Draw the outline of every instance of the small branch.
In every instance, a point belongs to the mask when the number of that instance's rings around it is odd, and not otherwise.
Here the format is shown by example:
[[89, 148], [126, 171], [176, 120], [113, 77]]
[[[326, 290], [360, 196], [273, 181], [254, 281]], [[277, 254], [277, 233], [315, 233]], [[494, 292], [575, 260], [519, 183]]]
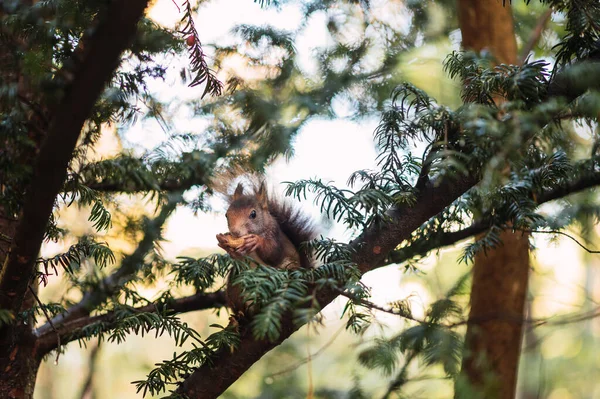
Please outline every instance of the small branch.
[[538, 43], [545, 28], [551, 17], [553, 11], [552, 9], [548, 9], [540, 16], [534, 29], [527, 43], [523, 48], [519, 57], [519, 63], [523, 64], [527, 58], [529, 54]]
[[421, 248], [415, 249], [409, 246], [390, 252], [387, 258], [383, 260], [382, 266], [390, 264], [400, 264], [417, 256], [424, 256], [434, 250], [453, 245], [463, 240], [467, 239], [484, 232], [491, 227], [491, 224], [483, 221], [476, 221], [470, 226], [463, 229], [451, 232], [446, 232], [438, 234], [438, 235], [425, 243]]
[[553, 321], [548, 319], [536, 319], [528, 321], [532, 324], [532, 328], [541, 327], [539, 326], [545, 325], [558, 326], [570, 324], [575, 323], [600, 317], [600, 305], [594, 309], [587, 312], [576, 314], [569, 315], [565, 315]]
[[87, 372], [87, 376], [85, 381], [81, 392], [80, 399], [93, 399], [93, 384], [96, 365], [96, 359], [98, 355], [100, 347], [100, 342], [97, 342], [95, 346], [91, 350], [89, 358], [89, 368]]
[[[124, 184], [121, 182], [85, 182], [84, 184], [91, 189], [102, 192], [113, 193], [132, 193], [152, 191], [156, 189], [148, 186], [135, 185], [138, 183], [128, 182]], [[196, 185], [204, 185], [206, 182], [202, 176], [198, 176], [191, 179], [185, 180], [168, 180], [158, 183], [158, 188], [162, 191], [174, 192], [179, 191], [184, 191]]]
[[2, 240], [6, 242], [11, 243], [13, 239], [13, 238], [0, 232], [0, 240]]
[[526, 324], [530, 326], [530, 328], [535, 328], [546, 325], [553, 326], [560, 326], [575, 323], [600, 317], [600, 305], [594, 309], [587, 312], [575, 314], [570, 314], [549, 318], [522, 318], [500, 313], [491, 313], [467, 320], [462, 320], [454, 323], [446, 324], [438, 324], [442, 327], [450, 329], [462, 326], [468, 324], [480, 324], [492, 321], [497, 321]]
[[[55, 325], [59, 326], [70, 321], [89, 315], [90, 312], [133, 278], [143, 263], [146, 256], [154, 247], [155, 241], [160, 238], [162, 227], [171, 213], [181, 201], [182, 197], [182, 193], [176, 193], [171, 195], [168, 202], [162, 208], [158, 216], [151, 220], [146, 227], [145, 235], [134, 252], [130, 255], [123, 259], [120, 267], [108, 277], [104, 278], [100, 284], [98, 289], [86, 292], [80, 302], [70, 307], [65, 313], [58, 315], [52, 319]], [[46, 333], [50, 327], [48, 323], [37, 330], [42, 334]]]
[[576, 181], [570, 182], [562, 186], [549, 190], [543, 191], [536, 196], [536, 201], [538, 205], [555, 199], [561, 198], [573, 193], [581, 191], [585, 189], [600, 185], [600, 172], [594, 172]]
[[406, 374], [407, 376], [408, 367], [412, 361], [416, 357], [417, 353], [413, 350], [406, 356], [404, 364], [401, 370], [390, 384], [387, 391], [381, 399], [388, 399], [393, 392], [394, 392], [407, 381]]
[[307, 358], [300, 361], [291, 366], [288, 367], [275, 373], [269, 374], [263, 378], [271, 378], [280, 376], [294, 371], [303, 365], [308, 363], [316, 357], [323, 353], [330, 345], [334, 343], [338, 336], [345, 330], [345, 326], [341, 326], [332, 336], [332, 337], [315, 352], [311, 354], [309, 354]]
[[43, 312], [47, 320], [56, 336], [56, 348], [60, 349], [57, 351], [57, 355], [55, 360], [55, 364], [57, 364], [59, 359], [60, 353], [61, 341], [61, 337], [58, 331], [54, 325], [52, 321], [43, 304], [35, 292], [29, 284], [28, 289], [34, 297], [38, 304], [40, 308]]
[[[162, 307], [155, 303], [131, 309], [132, 313], [155, 313], [159, 311], [171, 311], [174, 313], [184, 313], [195, 311], [223, 307], [226, 303], [226, 299], [224, 291], [219, 291], [212, 293], [200, 293], [190, 296], [172, 300]], [[110, 330], [114, 328], [117, 322], [115, 310], [101, 315], [90, 317], [82, 317], [69, 321], [58, 327], [57, 335], [62, 339], [63, 345], [79, 338], [76, 332], [87, 326], [97, 323], [107, 323], [105, 330]], [[42, 331], [41, 327], [36, 333], [38, 336], [38, 343], [39, 347], [38, 352], [41, 357], [57, 347], [51, 331]]]
[[596, 250], [592, 250], [588, 248], [578, 241], [576, 238], [569, 234], [561, 231], [553, 230], [534, 230], [520, 229], [520, 231], [532, 233], [553, 234], [563, 235], [564, 236], [570, 239], [575, 242], [575, 243], [586, 251], [591, 254], [600, 254], [600, 251]]
[[418, 319], [404, 313], [398, 312], [391, 309], [388, 309], [375, 304], [363, 298], [358, 297], [346, 291], [338, 290], [340, 295], [344, 296], [353, 301], [363, 306], [371, 309], [375, 309], [379, 311], [398, 316], [402, 318], [420, 323], [426, 323], [426, 321]]
[[65, 180], [67, 169], [82, 128], [94, 104], [117, 67], [121, 53], [127, 48], [136, 31], [137, 23], [143, 14], [149, 0], [115, 0], [109, 4], [106, 12], [100, 14], [95, 28], [89, 30], [82, 40], [86, 44], [83, 51], [77, 51], [71, 62], [63, 64], [76, 66], [66, 73], [74, 78], [66, 83], [64, 93], [60, 101], [50, 104], [51, 110], [49, 117], [51, 121], [46, 137], [41, 146], [33, 168], [33, 175], [25, 197], [22, 213], [12, 245], [7, 265], [3, 268], [0, 283], [0, 308], [18, 312], [26, 294], [27, 288], [35, 269], [35, 263], [56, 198]]

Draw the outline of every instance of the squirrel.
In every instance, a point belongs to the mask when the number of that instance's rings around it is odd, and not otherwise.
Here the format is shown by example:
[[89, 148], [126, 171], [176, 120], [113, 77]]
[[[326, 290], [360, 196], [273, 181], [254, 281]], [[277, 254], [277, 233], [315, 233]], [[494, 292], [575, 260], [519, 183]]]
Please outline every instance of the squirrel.
[[229, 230], [229, 234], [218, 234], [217, 239], [220, 247], [226, 250], [232, 257], [237, 258], [247, 255], [260, 263], [280, 269], [310, 268], [312, 264], [310, 257], [299, 249], [300, 243], [316, 238], [316, 231], [311, 220], [289, 204], [270, 199], [263, 181], [254, 194], [245, 194], [242, 184], [238, 184], [230, 202], [226, 215]]
[[[271, 198], [268, 194], [263, 180], [254, 185], [254, 192], [245, 193], [242, 183], [238, 184], [233, 195], [229, 198], [229, 206], [226, 212], [229, 233], [223, 234], [217, 234], [218, 245], [234, 258], [240, 258], [247, 255], [259, 263], [279, 269], [290, 270], [301, 268], [309, 268], [313, 267], [313, 261], [308, 253], [299, 249], [301, 243], [315, 238], [317, 234], [314, 223], [308, 217], [288, 203]], [[239, 290], [231, 285], [232, 275], [228, 277], [227, 289], [228, 303], [234, 311], [243, 311], [246, 307], [241, 300]]]

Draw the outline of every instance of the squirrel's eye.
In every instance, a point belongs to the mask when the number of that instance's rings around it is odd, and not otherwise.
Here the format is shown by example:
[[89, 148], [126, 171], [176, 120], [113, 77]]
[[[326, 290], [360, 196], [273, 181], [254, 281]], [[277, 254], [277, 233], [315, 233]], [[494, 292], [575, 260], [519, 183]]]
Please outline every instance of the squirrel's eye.
[[252, 210], [250, 214], [250, 218], [253, 219], [255, 219], [257, 215], [256, 211], [254, 210]]

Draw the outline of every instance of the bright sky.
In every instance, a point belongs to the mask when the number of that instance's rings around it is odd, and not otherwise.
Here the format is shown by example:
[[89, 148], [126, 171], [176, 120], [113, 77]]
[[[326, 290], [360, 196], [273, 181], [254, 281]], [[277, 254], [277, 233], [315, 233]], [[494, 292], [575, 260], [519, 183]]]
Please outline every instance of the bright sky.
[[[374, 120], [357, 123], [345, 120], [330, 121], [317, 119], [308, 123], [295, 140], [294, 157], [288, 162], [282, 158], [268, 169], [269, 182], [281, 192], [285, 188], [279, 182], [317, 177], [343, 185], [354, 170], [375, 167], [375, 153], [372, 136], [378, 121]], [[301, 22], [302, 15], [297, 6], [283, 5], [279, 11], [273, 8], [261, 9], [259, 5], [251, 1], [226, 0], [204, 4], [195, 18], [195, 24], [203, 43], [219, 42], [223, 43], [232, 40], [227, 36], [234, 25], [241, 24], [271, 24], [283, 29], [294, 27]], [[187, 248], [210, 245], [216, 246], [215, 234], [228, 230], [222, 213], [201, 214], [195, 217], [187, 209], [180, 209], [171, 219], [166, 236], [170, 242], [164, 245], [167, 257], [174, 257]], [[312, 67], [310, 54], [315, 47], [327, 46], [329, 36], [325, 28], [325, 15], [319, 14], [309, 22], [309, 28], [297, 44], [300, 65], [309, 71]], [[124, 134], [124, 139], [130, 144], [150, 149], [165, 140], [166, 134], [155, 121], [149, 120], [134, 126]], [[162, 98], [171, 98], [176, 102], [200, 96], [201, 88], [189, 88], [179, 85], [174, 80], [163, 83], [158, 82], [153, 85], [153, 90], [159, 91]], [[159, 0], [148, 14], [162, 25], [171, 26], [182, 17], [172, 0]], [[175, 120], [170, 121], [178, 131], [190, 130], [201, 131], [201, 121], [194, 120], [188, 110], [182, 109]], [[342, 229], [335, 229], [329, 233], [340, 239], [349, 238]], [[318, 211], [303, 204], [318, 218]], [[215, 211], [221, 211], [219, 204], [215, 203]], [[172, 65], [175, 71], [179, 71], [180, 65]], [[184, 59], [177, 62], [188, 62]]]
[[[329, 120], [315, 119], [307, 124], [295, 140], [293, 158], [288, 161], [281, 159], [275, 162], [268, 170], [269, 181], [275, 188], [279, 182], [319, 177], [325, 181], [331, 181], [340, 186], [345, 186], [349, 175], [356, 170], [374, 168], [376, 154], [373, 141], [373, 133], [379, 121], [374, 119], [357, 123], [347, 120]], [[290, 29], [300, 22], [301, 14], [296, 6], [283, 6], [280, 11], [273, 9], [263, 9], [251, 1], [226, 0], [209, 3], [201, 8], [195, 22], [203, 43], [226, 41], [228, 33], [235, 24], [272, 24], [279, 28]], [[194, 215], [188, 209], [179, 209], [170, 219], [166, 233], [167, 242], [163, 246], [168, 257], [175, 257], [187, 249], [208, 246], [216, 247], [215, 234], [227, 231], [226, 222], [221, 209], [215, 207], [215, 213]], [[402, 272], [399, 268], [388, 268], [368, 274], [363, 280], [368, 285], [377, 287], [372, 300], [382, 304], [414, 293], [418, 287], [412, 285], [399, 289]], [[298, 64], [307, 71], [314, 71], [310, 55], [315, 47], [326, 46], [330, 38], [325, 26], [326, 19], [324, 14], [317, 14], [308, 23], [309, 28], [296, 44], [299, 55]], [[176, 8], [171, 0], [159, 0], [149, 15], [160, 23], [170, 26], [180, 18]], [[147, 126], [127, 132], [125, 138], [134, 143], [150, 143], [155, 136], [154, 146], [164, 139], [164, 135], [156, 125], [149, 131]], [[328, 236], [346, 242], [352, 234], [339, 225], [326, 232]], [[173, 95], [175, 99], [199, 94], [197, 89], [184, 88]], [[318, 210], [308, 204], [301, 205], [319, 221], [320, 216]], [[183, 127], [191, 122], [183, 116], [185, 121], [173, 121]], [[419, 297], [425, 296], [425, 292], [418, 292]], [[173, 92], [167, 86], [165, 92]], [[284, 187], [279, 185], [281, 194]]]
[[[357, 123], [340, 119], [333, 121], [315, 119], [306, 125], [296, 138], [294, 148], [294, 157], [288, 161], [280, 159], [268, 169], [269, 182], [276, 187], [279, 182], [318, 177], [333, 182], [338, 186], [344, 186], [350, 174], [356, 170], [375, 167], [375, 151], [373, 143], [373, 133], [377, 125], [378, 120], [370, 120]], [[271, 24], [278, 28], [289, 29], [299, 25], [302, 15], [296, 6], [284, 5], [279, 10], [274, 8], [261, 9], [259, 5], [251, 1], [229, 0], [221, 0], [206, 3], [194, 19], [203, 43], [227, 43], [230, 29], [237, 24]], [[167, 242], [164, 246], [166, 257], [173, 258], [187, 249], [211, 246], [216, 249], [215, 234], [227, 231], [222, 205], [215, 204], [215, 212], [195, 216], [188, 209], [179, 209], [170, 219], [166, 233]], [[366, 274], [363, 279], [364, 284], [378, 288], [373, 291], [373, 301], [381, 304], [413, 295], [422, 304], [431, 300], [421, 284], [407, 283], [399, 284], [404, 274], [400, 267], [389, 267]], [[308, 23], [309, 28], [296, 44], [299, 53], [298, 62], [307, 72], [314, 70], [310, 56], [314, 48], [328, 45], [330, 38], [325, 26], [326, 20], [325, 14], [316, 14]], [[150, 121], [135, 127], [126, 133], [125, 138], [133, 144], [143, 144], [147, 149], [157, 145], [167, 137], [155, 122]], [[158, 0], [149, 15], [158, 22], [170, 27], [181, 17], [172, 0]], [[563, 305], [557, 304], [555, 309], [572, 306], [573, 296], [573, 286], [581, 273], [570, 272], [569, 278], [559, 271], [557, 276], [566, 283], [560, 287], [554, 286], [553, 291]], [[567, 242], [563, 250], [555, 248], [538, 252], [538, 259], [547, 264], [565, 264], [572, 260], [574, 249]], [[163, 96], [171, 96], [174, 102], [200, 95], [198, 88], [176, 87], [171, 81], [156, 87]], [[186, 127], [199, 131], [198, 121], [182, 110], [178, 119], [171, 121], [177, 129], [184, 131]], [[327, 236], [346, 241], [352, 234], [339, 225], [327, 232]], [[303, 202], [302, 206], [318, 220], [320, 216], [316, 208]], [[547, 248], [546, 237], [540, 237], [535, 241], [540, 248]], [[425, 269], [430, 269], [435, 261], [433, 260]], [[179, 4], [183, 0], [174, 0]], [[374, 13], [379, 8], [373, 7]]]
[[[268, 178], [271, 186], [278, 187], [279, 182], [317, 177], [333, 182], [338, 186], [344, 186], [350, 174], [356, 170], [374, 168], [376, 155], [373, 143], [373, 133], [379, 121], [373, 119], [357, 123], [344, 119], [332, 120], [314, 119], [305, 126], [295, 140], [294, 157], [288, 161], [280, 159], [268, 169]], [[252, 24], [271, 23], [280, 28], [294, 27], [300, 22], [301, 14], [296, 7], [287, 5], [280, 10], [270, 9], [261, 9], [259, 5], [249, 0], [221, 0], [205, 4], [194, 20], [203, 43], [217, 42], [222, 43], [227, 39], [228, 33], [235, 24], [245, 23]], [[166, 257], [171, 259], [195, 249], [218, 250], [215, 235], [227, 231], [222, 204], [215, 202], [214, 212], [194, 216], [191, 211], [185, 208], [178, 209], [169, 220], [165, 234], [167, 241], [162, 245]], [[187, 58], [175, 59], [171, 66], [174, 77], [164, 82], [153, 82], [150, 89], [159, 93], [162, 100], [171, 101], [172, 109], [176, 110], [175, 115], [168, 123], [174, 132], [194, 131], [201, 132], [203, 122], [194, 117], [188, 109], [179, 106], [184, 100], [196, 98], [201, 94], [201, 88], [189, 88], [179, 82], [178, 73], [181, 67], [187, 65]], [[382, 304], [414, 294], [418, 302], [427, 303], [430, 299], [421, 284], [400, 282], [404, 275], [401, 267], [389, 267], [366, 274], [363, 283], [378, 289], [373, 290], [373, 301]], [[156, 121], [149, 119], [135, 124], [129, 129], [120, 133], [126, 146], [140, 149], [151, 149], [165, 141], [171, 132], [165, 132]], [[311, 69], [310, 55], [314, 47], [328, 45], [328, 34], [324, 27], [326, 20], [324, 15], [317, 14], [308, 24], [307, 32], [296, 45], [300, 55], [298, 62], [307, 70]], [[180, 18], [180, 14], [172, 0], [158, 0], [148, 15], [160, 23], [171, 27]], [[558, 269], [557, 279], [564, 281], [562, 295], [554, 285], [554, 294], [563, 303], [572, 302], [573, 284], [582, 277], [571, 269], [567, 277], [565, 268]], [[558, 264], [568, 264], [572, 262], [574, 249], [567, 245], [568, 250], [537, 251], [538, 260]], [[352, 234], [339, 225], [326, 232], [328, 236], [345, 242]], [[44, 247], [44, 256], [60, 252], [59, 244], [48, 243]], [[318, 220], [320, 216], [317, 208], [305, 202], [302, 206]], [[544, 236], [535, 242], [541, 247], [546, 247]], [[279, 185], [281, 194], [284, 187]]]

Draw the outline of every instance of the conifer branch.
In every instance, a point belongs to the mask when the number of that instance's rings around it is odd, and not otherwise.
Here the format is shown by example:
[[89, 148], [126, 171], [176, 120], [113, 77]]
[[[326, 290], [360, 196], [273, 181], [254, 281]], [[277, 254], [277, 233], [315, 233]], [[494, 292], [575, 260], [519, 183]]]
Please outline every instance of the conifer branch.
[[[473, 177], [465, 177], [460, 180], [431, 181], [425, 184], [418, 194], [414, 206], [394, 208], [389, 211], [391, 220], [388, 224], [375, 225], [367, 229], [350, 244], [355, 250], [353, 258], [362, 273], [378, 268], [387, 254], [402, 241], [409, 238], [411, 233], [427, 220], [441, 211], [477, 183], [478, 179]], [[270, 350], [279, 345], [301, 326], [294, 324], [290, 313], [281, 319], [281, 333], [275, 341], [254, 340], [250, 329], [242, 331], [237, 351], [223, 350], [212, 357], [210, 364], [204, 364], [184, 380], [176, 392], [192, 397], [217, 398], [251, 366]], [[339, 295], [335, 289], [322, 289], [315, 294], [322, 309]]]
[[339, 294], [351, 300], [356, 303], [369, 309], [376, 310], [386, 313], [394, 315], [405, 319], [420, 323], [425, 323], [426, 321], [415, 318], [411, 315], [406, 313], [400, 312], [391, 308], [387, 308], [378, 305], [370, 301], [352, 294], [352, 293], [342, 290], [338, 290]]
[[[108, 331], [115, 328], [117, 318], [116, 311], [111, 311], [104, 314], [91, 317], [87, 316], [74, 319], [68, 321], [59, 326], [56, 333], [46, 330], [38, 329], [39, 356], [42, 356], [55, 349], [61, 344], [66, 344], [81, 337], [75, 333], [79, 330], [87, 326], [97, 323], [104, 323], [103, 330]], [[175, 313], [184, 313], [208, 309], [223, 307], [226, 302], [224, 290], [211, 293], [198, 293], [194, 295], [160, 303], [154, 303], [130, 309], [132, 313], [152, 313], [168, 311]], [[59, 335], [60, 340], [57, 345], [56, 334]]]
[[158, 189], [161, 191], [175, 192], [176, 191], [185, 191], [193, 186], [205, 184], [204, 176], [196, 176], [190, 179], [182, 180], [170, 179], [157, 183], [156, 187], [139, 183], [129, 182], [90, 182], [86, 183], [86, 186], [96, 191], [108, 193], [131, 193], [146, 192]]
[[[441, 248], [453, 245], [459, 242], [473, 237], [484, 232], [492, 227], [492, 223], [484, 218], [474, 222], [466, 228], [455, 231], [441, 233], [437, 236], [433, 237], [417, 250], [413, 249], [409, 246], [390, 252], [383, 262], [380, 266], [392, 264], [400, 264], [417, 256], [424, 256], [430, 252]], [[600, 185], [600, 172], [595, 172], [575, 181], [569, 182], [561, 186], [535, 194], [530, 194], [535, 198], [538, 205], [557, 199]], [[528, 231], [534, 233], [553, 233], [567, 235], [559, 231], [549, 231], [518, 229], [522, 231]], [[569, 236], [572, 239], [585, 250], [591, 253], [595, 252], [584, 246]]]
[[183, 35], [187, 36], [188, 45], [190, 46], [189, 52], [190, 56], [191, 72], [195, 75], [188, 86], [193, 87], [198, 85], [205, 84], [205, 88], [201, 98], [203, 98], [208, 94], [214, 96], [218, 96], [222, 94], [223, 84], [217, 78], [212, 70], [208, 66], [206, 60], [206, 56], [203, 50], [198, 33], [196, 29], [192, 14], [192, 7], [189, 1], [186, 1], [183, 6], [184, 8], [184, 14], [182, 21], [185, 25], [181, 32]]
[[[350, 244], [356, 251], [353, 259], [358, 265], [362, 274], [384, 265], [387, 254], [402, 241], [409, 238], [411, 233], [423, 223], [438, 213], [477, 183], [477, 178], [470, 176], [457, 181], [427, 182], [418, 195], [414, 206], [410, 206], [391, 209], [388, 213], [392, 218], [392, 222], [382, 226], [373, 226], [365, 230], [362, 235]], [[185, 380], [177, 391], [193, 397], [216, 398], [258, 359], [289, 337], [300, 326], [294, 325], [291, 317], [284, 317], [282, 321], [281, 334], [275, 341], [255, 341], [250, 331], [243, 332], [237, 352], [222, 351], [211, 359], [211, 364], [203, 365]], [[568, 183], [561, 187], [539, 193], [536, 198], [539, 204], [600, 184], [600, 173], [589, 175], [577, 181]], [[450, 245], [484, 231], [491, 226], [483, 222], [476, 222], [472, 225], [459, 231], [446, 233], [441, 240], [433, 241], [432, 250], [443, 246]], [[322, 309], [339, 294], [335, 289], [324, 289], [315, 294]], [[228, 373], [221, 372], [228, 369]]]
[[119, 56], [127, 48], [147, 5], [148, 0], [117, 0], [110, 3], [106, 12], [101, 14], [96, 27], [82, 39], [84, 51], [74, 53], [78, 61], [74, 60], [76, 67], [74, 71], [65, 71], [65, 75], [73, 75], [72, 81], [68, 82], [62, 98], [56, 106], [51, 108], [51, 122], [46, 138], [42, 144], [35, 164], [32, 181], [27, 192], [22, 214], [9, 255], [7, 264], [3, 267], [0, 279], [0, 308], [15, 312], [19, 310], [34, 272], [37, 257], [56, 198], [63, 184], [72, 155], [84, 123], [96, 101], [118, 65]]
[[[63, 324], [86, 316], [109, 297], [134, 278], [136, 273], [144, 262], [146, 255], [154, 248], [155, 242], [161, 235], [162, 227], [171, 213], [176, 207], [182, 199], [181, 193], [176, 193], [171, 196], [169, 200], [162, 208], [158, 216], [148, 222], [145, 231], [145, 235], [134, 252], [130, 255], [124, 258], [119, 268], [109, 276], [103, 279], [98, 288], [94, 290], [86, 292], [80, 302], [72, 306], [63, 314], [55, 316], [51, 321], [60, 328]], [[38, 329], [39, 335], [44, 335], [50, 328], [49, 322]]]

